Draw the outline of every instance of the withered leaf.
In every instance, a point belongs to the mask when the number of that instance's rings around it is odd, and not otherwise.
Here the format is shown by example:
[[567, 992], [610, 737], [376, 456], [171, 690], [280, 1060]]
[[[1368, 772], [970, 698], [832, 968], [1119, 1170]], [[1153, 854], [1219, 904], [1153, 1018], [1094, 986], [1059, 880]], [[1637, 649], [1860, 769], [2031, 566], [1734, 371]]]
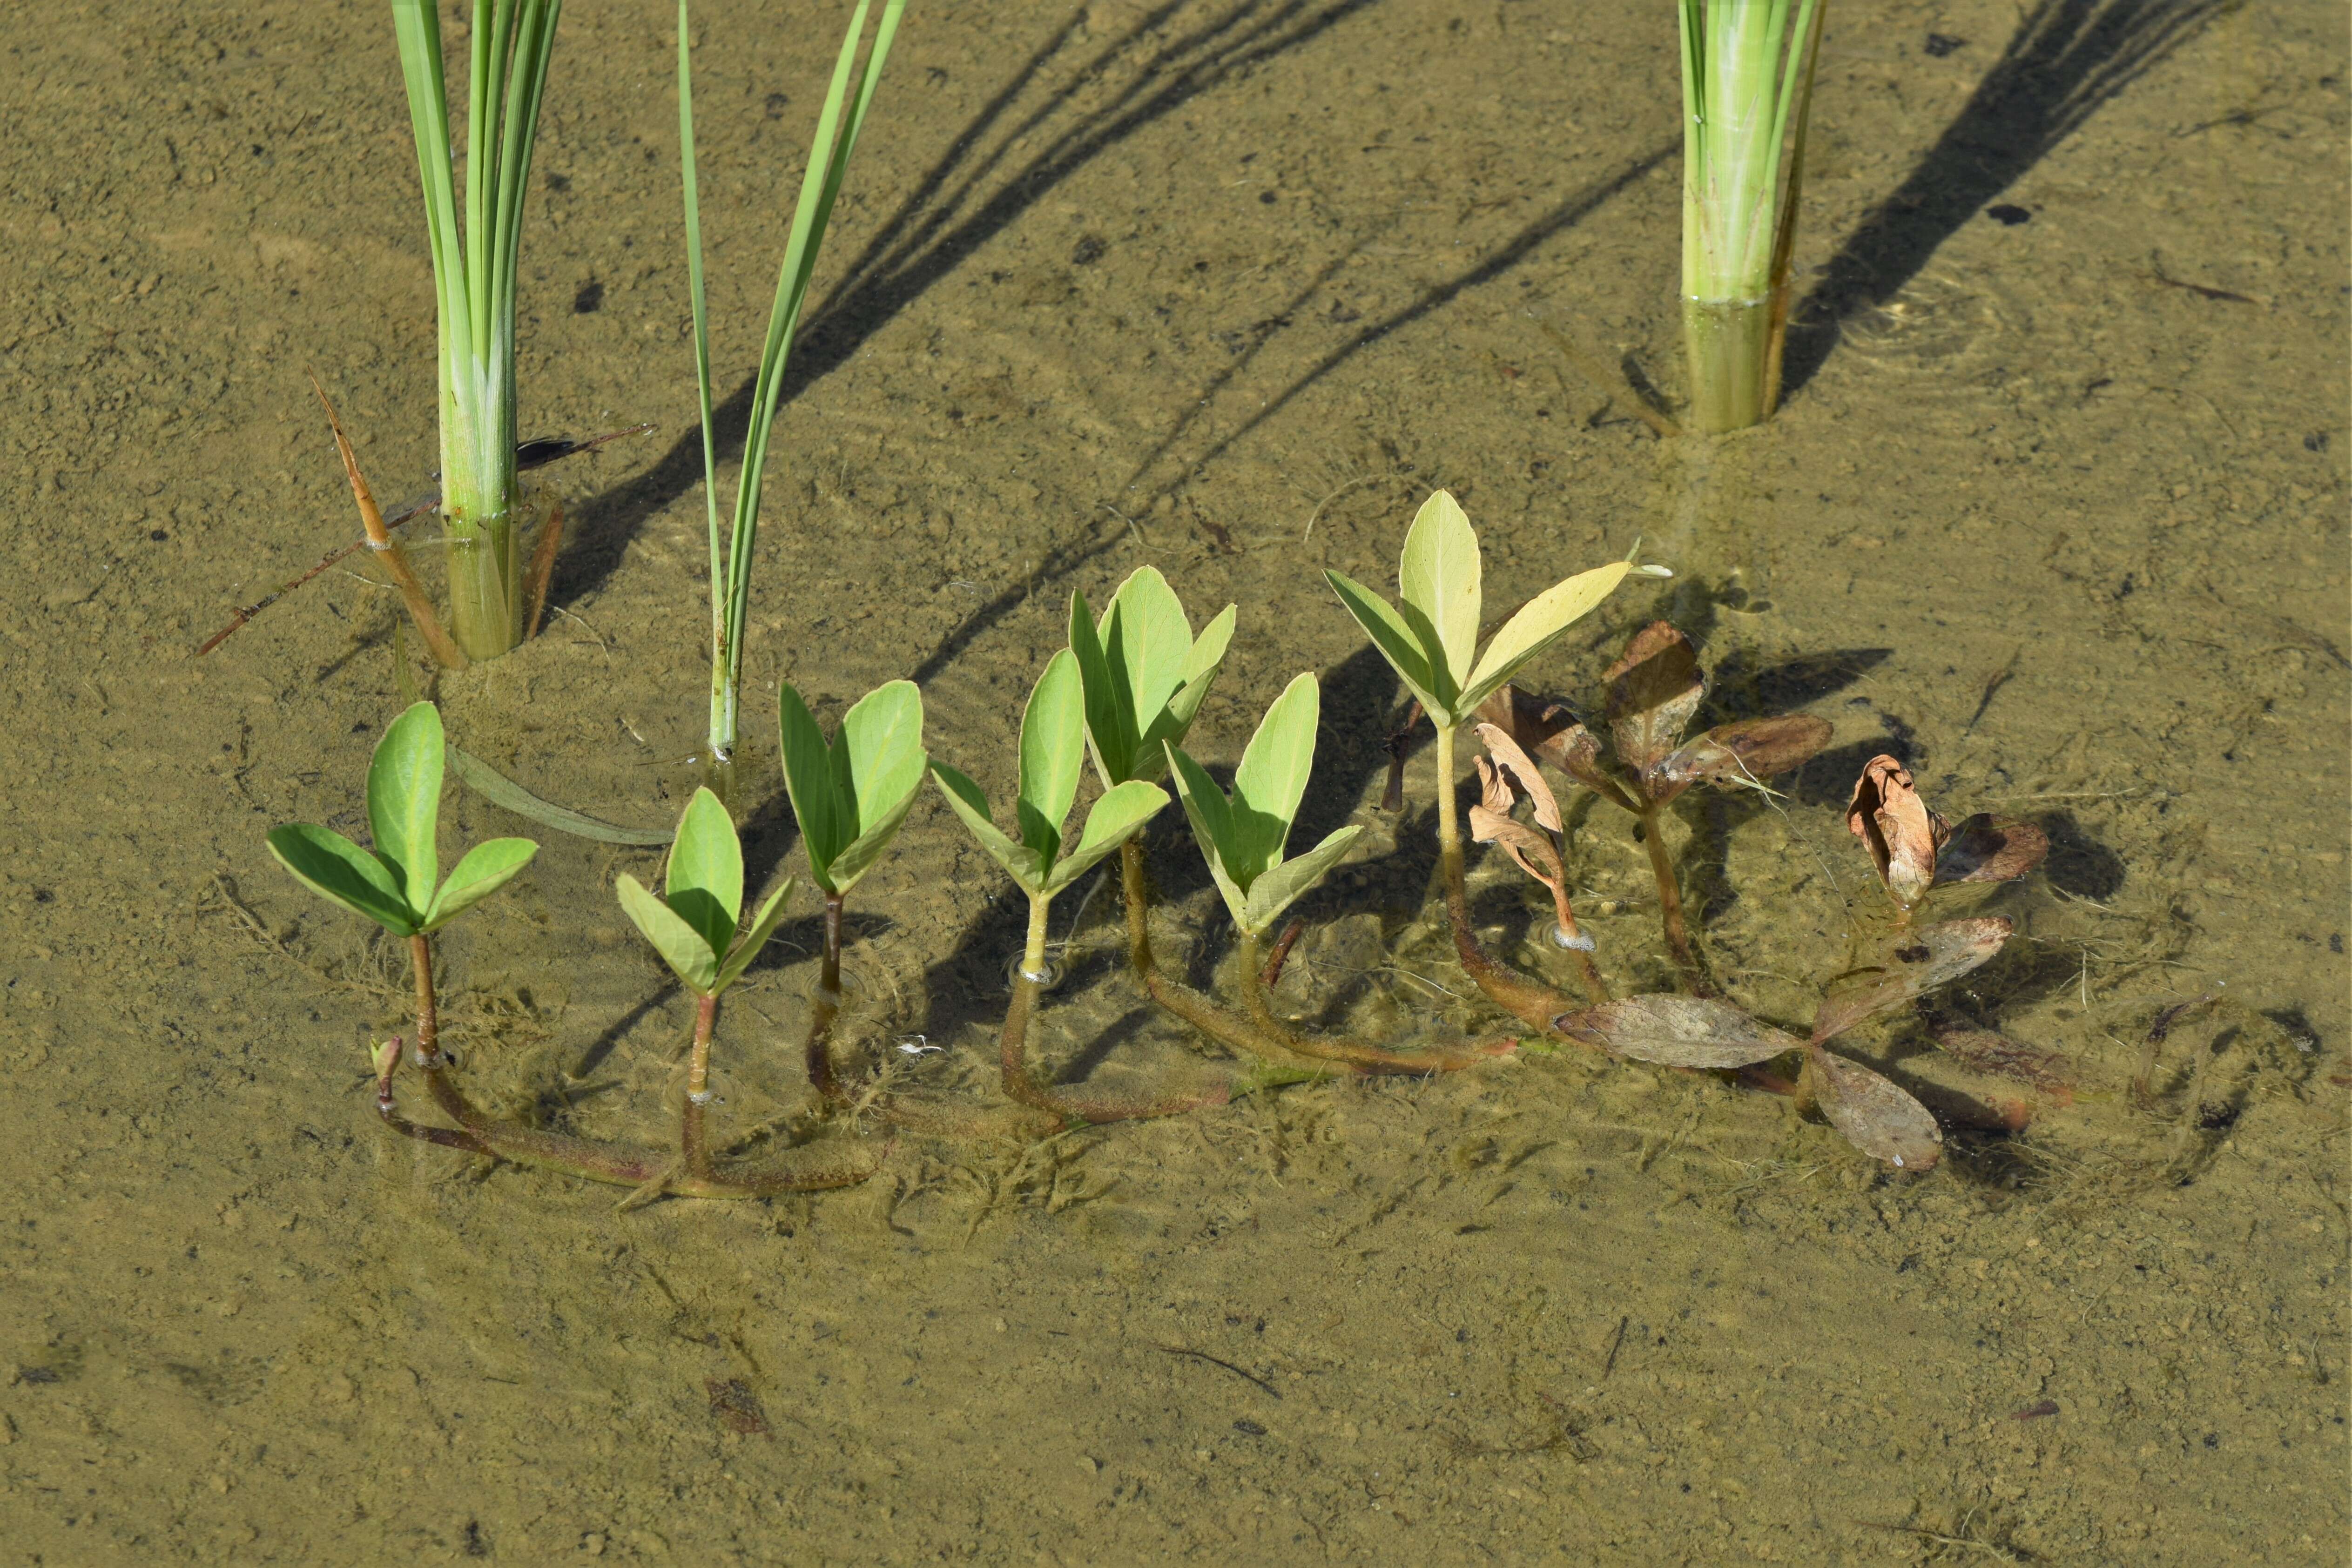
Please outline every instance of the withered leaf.
[[1783, 716], [1744, 720], [1717, 727], [1689, 741], [1643, 772], [1642, 782], [1650, 798], [1663, 805], [1694, 784], [1759, 785], [1762, 780], [1801, 765], [1827, 745], [1834, 731], [1829, 722], [1811, 716]]
[[2000, 883], [2023, 876], [2039, 865], [2049, 852], [2047, 835], [2034, 824], [1978, 813], [1964, 820], [1951, 832], [1936, 861], [1934, 885]]
[[1930, 1032], [1939, 1046], [1961, 1064], [1977, 1071], [2014, 1080], [2043, 1092], [2063, 1104], [2073, 1103], [2074, 1078], [2069, 1064], [2061, 1054], [2015, 1040], [2002, 1033], [1950, 1023], [1940, 1023], [1930, 1026]]
[[1524, 751], [1536, 752], [1544, 743], [1577, 722], [1572, 712], [1559, 701], [1523, 691], [1507, 683], [1479, 706], [1475, 716], [1478, 721], [1502, 728]]
[[1563, 1015], [1554, 1020], [1554, 1027], [1570, 1037], [1627, 1058], [1678, 1067], [1717, 1069], [1743, 1066], [1801, 1048], [1804, 1042], [1790, 1034], [1764, 1024], [1737, 1008], [1717, 1000], [1676, 995], [1654, 994], [1632, 998]]
[[1649, 768], [1675, 749], [1702, 698], [1705, 690], [1697, 673], [1696, 656], [1686, 638], [1669, 623], [1661, 620], [1634, 634], [1622, 656], [1604, 673], [1607, 685], [1606, 716], [1619, 761], [1636, 773]]
[[1510, 777], [1486, 757], [1474, 758], [1474, 765], [1480, 787], [1478, 804], [1473, 808], [1474, 817], [1480, 810], [1489, 814], [1507, 815], [1515, 805], [1517, 797]]
[[1807, 1048], [1817, 1101], [1828, 1121], [1859, 1150], [1897, 1167], [1916, 1173], [1929, 1170], [1941, 1159], [1941, 1134], [1933, 1117], [1916, 1098], [1881, 1074], [1815, 1046]]
[[1537, 825], [1555, 833], [1563, 831], [1563, 821], [1558, 804], [1535, 763], [1504, 729], [1490, 723], [1480, 723], [1475, 733], [1492, 756], [1496, 771], [1507, 775], [1509, 786], [1530, 800]]
[[1817, 1014], [1811, 1040], [1817, 1044], [1846, 1030], [1867, 1019], [1906, 1001], [1972, 970], [1992, 957], [2014, 929], [2006, 917], [1986, 916], [1945, 922], [1898, 934], [1853, 986], [1825, 998]]
[[1563, 864], [1550, 838], [1507, 815], [1478, 805], [1472, 807], [1468, 817], [1475, 841], [1497, 843], [1526, 873], [1558, 893], [1565, 876]]
[[1848, 828], [1864, 845], [1887, 892], [1907, 911], [1924, 896], [1935, 881], [1937, 856], [1951, 833], [1948, 822], [1928, 809], [1916, 790], [1911, 774], [1895, 758], [1882, 754], [1866, 763], [1853, 790], [1847, 811]]

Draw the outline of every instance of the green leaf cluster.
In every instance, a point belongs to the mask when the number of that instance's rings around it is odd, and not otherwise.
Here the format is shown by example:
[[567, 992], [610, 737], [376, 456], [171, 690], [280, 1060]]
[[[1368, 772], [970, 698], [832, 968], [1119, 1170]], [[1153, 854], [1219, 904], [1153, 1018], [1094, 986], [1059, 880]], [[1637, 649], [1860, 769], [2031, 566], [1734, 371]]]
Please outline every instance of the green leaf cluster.
[[1283, 853], [1311, 771], [1319, 715], [1319, 684], [1313, 674], [1302, 674], [1292, 682], [1268, 710], [1245, 749], [1230, 794], [1221, 790], [1197, 762], [1172, 743], [1167, 747], [1176, 789], [1215, 883], [1237, 925], [1255, 936], [1266, 933], [1287, 906], [1316, 886], [1365, 831], [1359, 824], [1341, 827], [1301, 856], [1286, 861]]
[[743, 898], [743, 865], [737, 831], [723, 804], [710, 789], [698, 789], [683, 813], [668, 860], [664, 894], [656, 895], [625, 873], [617, 879], [616, 891], [622, 907], [685, 985], [698, 996], [716, 996], [737, 980], [767, 943], [781, 920], [794, 883], [788, 875], [761, 904], [748, 926], [739, 925]]
[[923, 779], [929, 760], [921, 743], [923, 711], [919, 693], [912, 682], [898, 679], [878, 688], [850, 707], [829, 746], [800, 695], [787, 683], [781, 689], [781, 750], [785, 782], [810, 863], [812, 878], [828, 895], [844, 896], [877, 862], [902, 823]]
[[496, 839], [478, 845], [463, 857], [446, 881], [439, 880], [436, 841], [446, 745], [438, 713], [430, 703], [417, 702], [394, 719], [374, 750], [365, 788], [373, 849], [364, 849], [333, 830], [304, 822], [277, 827], [266, 836], [270, 852], [291, 874], [327, 900], [374, 922], [397, 937], [430, 933], [506, 883], [530, 862], [539, 845], [524, 838]]
[[1049, 897], [1072, 883], [1139, 829], [1168, 802], [1166, 793], [1154, 784], [1132, 779], [1114, 784], [1093, 804], [1075, 841], [1064, 836], [1086, 761], [1086, 698], [1077, 654], [1066, 647], [1055, 654], [1030, 695], [1020, 728], [1016, 837], [997, 827], [984, 793], [972, 779], [951, 767], [934, 762], [929, 768], [946, 800], [976, 840], [1033, 898]]
[[1398, 570], [1402, 604], [1393, 606], [1377, 593], [1336, 570], [1325, 571], [1330, 586], [1437, 726], [1455, 729], [1528, 662], [1607, 597], [1634, 567], [1625, 560], [1573, 575], [1539, 594], [1517, 612], [1480, 653], [1476, 643], [1482, 608], [1482, 554], [1467, 517], [1451, 494], [1439, 489], [1419, 509], [1406, 538]]
[[1082, 674], [1087, 745], [1106, 789], [1134, 779], [1154, 781], [1166, 765], [1164, 746], [1182, 742], [1224, 659], [1237, 615], [1230, 603], [1195, 637], [1179, 598], [1157, 569], [1146, 566], [1121, 582], [1099, 618], [1093, 617], [1082, 593], [1073, 591], [1070, 612], [1070, 645]]

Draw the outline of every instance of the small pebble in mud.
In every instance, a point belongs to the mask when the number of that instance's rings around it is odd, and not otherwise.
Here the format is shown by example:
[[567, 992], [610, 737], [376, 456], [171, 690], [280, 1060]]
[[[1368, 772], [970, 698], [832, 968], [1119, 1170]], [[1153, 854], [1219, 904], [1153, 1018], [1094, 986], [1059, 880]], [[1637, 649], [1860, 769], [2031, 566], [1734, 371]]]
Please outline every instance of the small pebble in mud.
[[1986, 215], [2005, 226], [2016, 226], [2029, 222], [2032, 214], [2023, 207], [2009, 204], [2000, 204], [1986, 208]]
[[1925, 45], [1925, 52], [1932, 57], [1944, 57], [1965, 47], [1967, 40], [1954, 36], [1932, 32], [1927, 35]]

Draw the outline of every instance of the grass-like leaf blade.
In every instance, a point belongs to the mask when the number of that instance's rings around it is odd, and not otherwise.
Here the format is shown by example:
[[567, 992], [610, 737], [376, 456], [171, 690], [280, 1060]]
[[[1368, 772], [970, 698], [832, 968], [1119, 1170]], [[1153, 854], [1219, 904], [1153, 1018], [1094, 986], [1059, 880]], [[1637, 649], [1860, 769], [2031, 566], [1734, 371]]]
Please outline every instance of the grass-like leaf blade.
[[1433, 667], [1431, 653], [1424, 649], [1421, 638], [1382, 597], [1339, 571], [1326, 569], [1326, 580], [1342, 603], [1435, 723], [1454, 724], [1458, 716], [1450, 704], [1440, 695], [1440, 674]]

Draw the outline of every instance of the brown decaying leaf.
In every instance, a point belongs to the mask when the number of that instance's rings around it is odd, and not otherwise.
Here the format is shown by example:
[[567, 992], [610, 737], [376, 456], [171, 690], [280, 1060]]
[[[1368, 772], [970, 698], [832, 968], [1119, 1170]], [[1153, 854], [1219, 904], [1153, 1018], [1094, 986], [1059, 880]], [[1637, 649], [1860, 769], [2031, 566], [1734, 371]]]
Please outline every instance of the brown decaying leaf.
[[2048, 840], [2043, 831], [2032, 824], [1979, 813], [1966, 819], [1951, 831], [1937, 859], [1933, 885], [2001, 883], [2023, 876], [2039, 865], [2048, 853]]
[[1941, 1134], [1933, 1117], [1916, 1098], [1879, 1073], [1814, 1046], [1807, 1048], [1817, 1103], [1829, 1122], [1857, 1148], [1871, 1156], [1914, 1173], [1928, 1171], [1941, 1159]]
[[1827, 746], [1834, 732], [1828, 721], [1811, 716], [1782, 716], [1738, 721], [1717, 727], [1691, 740], [1643, 772], [1642, 783], [1652, 800], [1664, 804], [1694, 784], [1751, 785], [1801, 765]]
[[1550, 838], [1505, 814], [1481, 805], [1471, 808], [1468, 819], [1475, 841], [1497, 843], [1523, 871], [1558, 894], [1565, 879], [1564, 866]]
[[1980, 966], [1993, 956], [2015, 928], [2006, 917], [1986, 916], [1951, 921], [1897, 934], [1858, 984], [1824, 998], [1816, 1017], [1812, 1038], [1815, 1044], [1843, 1032], [1869, 1018], [1927, 992]]
[[1905, 910], [1915, 905], [1934, 883], [1937, 856], [1950, 833], [1949, 825], [1929, 809], [1916, 792], [1910, 773], [1895, 758], [1883, 754], [1869, 760], [1858, 779], [1846, 813], [1849, 829], [1864, 844], [1887, 891]]
[[[1537, 825], [1555, 834], [1564, 831], [1562, 815], [1553, 796], [1535, 763], [1507, 732], [1493, 724], [1482, 723], [1475, 727], [1475, 733], [1492, 756], [1494, 771], [1502, 778], [1508, 788], [1530, 799]], [[1496, 809], [1507, 813], [1511, 809], [1507, 801]], [[1482, 784], [1486, 771], [1481, 769]]]
[[1476, 709], [1476, 719], [1502, 729], [1524, 750], [1534, 754], [1554, 737], [1576, 724], [1575, 716], [1565, 705], [1554, 699], [1528, 693], [1507, 683]]
[[2074, 1078], [2066, 1059], [2058, 1053], [2018, 1040], [2002, 1033], [1950, 1023], [1931, 1024], [1930, 1032], [1941, 1049], [1970, 1070], [2026, 1083], [2063, 1106], [2073, 1103]]
[[1802, 1048], [1803, 1040], [1764, 1024], [1737, 1008], [1715, 999], [1653, 993], [1562, 1015], [1554, 1020], [1554, 1028], [1572, 1038], [1627, 1058], [1677, 1067], [1724, 1070], [1747, 1065]]
[[1517, 797], [1510, 778], [1488, 758], [1480, 757], [1474, 759], [1474, 765], [1479, 782], [1478, 804], [1473, 808], [1474, 814], [1481, 810], [1491, 815], [1507, 815], [1515, 805]]
[[1656, 621], [1634, 634], [1622, 656], [1604, 673], [1607, 685], [1606, 716], [1619, 761], [1638, 773], [1664, 758], [1679, 742], [1705, 692], [1688, 640], [1668, 622]]

